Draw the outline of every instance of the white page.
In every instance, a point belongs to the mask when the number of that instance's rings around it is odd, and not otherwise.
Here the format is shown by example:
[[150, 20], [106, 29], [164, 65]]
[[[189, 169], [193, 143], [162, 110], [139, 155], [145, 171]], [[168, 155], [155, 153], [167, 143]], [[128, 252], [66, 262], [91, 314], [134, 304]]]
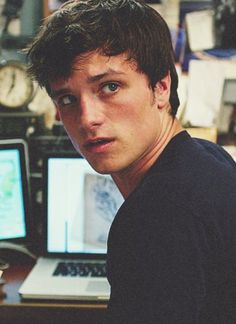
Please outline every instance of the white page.
[[191, 126], [204, 127], [215, 127], [217, 124], [218, 117], [221, 106], [221, 102], [224, 82], [226, 72], [226, 68], [224, 63], [218, 60], [209, 61], [191, 60], [189, 67], [189, 72], [188, 89], [186, 110], [183, 119], [183, 123], [186, 124], [190, 123]]
[[185, 17], [185, 22], [188, 40], [189, 46], [192, 51], [197, 51], [201, 50], [214, 48], [216, 44], [215, 40], [214, 23], [214, 14], [213, 10], [204, 10], [198, 11], [188, 13]]

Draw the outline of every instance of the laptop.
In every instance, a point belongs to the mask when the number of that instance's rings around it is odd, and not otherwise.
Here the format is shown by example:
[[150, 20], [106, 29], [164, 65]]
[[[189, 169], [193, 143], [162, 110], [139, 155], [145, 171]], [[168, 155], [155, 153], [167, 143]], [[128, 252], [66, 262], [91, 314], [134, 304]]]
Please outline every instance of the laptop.
[[20, 288], [19, 293], [23, 299], [86, 300], [100, 301], [109, 299], [110, 293], [110, 287], [106, 277], [106, 263], [107, 239], [110, 226], [118, 209], [123, 202], [123, 198], [110, 176], [97, 174], [85, 159], [77, 155], [62, 154], [55, 153], [45, 156], [43, 163], [43, 197], [45, 222], [44, 227], [44, 253], [39, 258]]

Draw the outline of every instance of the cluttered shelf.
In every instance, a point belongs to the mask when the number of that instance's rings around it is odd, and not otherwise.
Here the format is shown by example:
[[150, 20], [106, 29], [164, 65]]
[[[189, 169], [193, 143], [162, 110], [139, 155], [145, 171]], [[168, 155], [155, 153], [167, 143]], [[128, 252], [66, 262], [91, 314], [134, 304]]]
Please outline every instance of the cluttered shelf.
[[66, 1], [67, 0], [43, 0], [43, 15], [45, 19], [48, 16], [59, 7], [62, 3]]
[[42, 302], [22, 301], [18, 293], [18, 290], [24, 279], [32, 268], [33, 264], [23, 264], [25, 265], [14, 264], [4, 271], [3, 276], [5, 283], [1, 288], [0, 297], [0, 322], [5, 324], [14, 322], [18, 324], [24, 323], [25, 324], [34, 322], [34, 324], [52, 323], [73, 323], [76, 317], [77, 323], [94, 323], [98, 324], [103, 322], [106, 308], [106, 303], [97, 303], [61, 302], [48, 301]]

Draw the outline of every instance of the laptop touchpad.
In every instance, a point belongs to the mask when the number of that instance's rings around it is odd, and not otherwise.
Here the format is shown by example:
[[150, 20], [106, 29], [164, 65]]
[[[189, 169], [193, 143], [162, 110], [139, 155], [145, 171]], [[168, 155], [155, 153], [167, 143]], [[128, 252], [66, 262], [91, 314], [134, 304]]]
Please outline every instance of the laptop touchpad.
[[90, 282], [89, 282], [86, 289], [88, 292], [97, 291], [109, 291], [109, 284], [107, 282], [99, 281], [92, 281]]

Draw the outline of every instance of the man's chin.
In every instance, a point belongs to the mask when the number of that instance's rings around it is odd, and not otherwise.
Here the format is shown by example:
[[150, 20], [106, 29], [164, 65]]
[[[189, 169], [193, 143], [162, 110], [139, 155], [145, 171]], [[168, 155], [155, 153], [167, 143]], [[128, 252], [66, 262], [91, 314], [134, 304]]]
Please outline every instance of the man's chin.
[[[93, 169], [97, 172], [101, 174], [110, 174], [114, 172], [114, 166], [112, 162], [111, 164], [107, 162], [106, 163], [101, 161], [92, 161], [88, 159], [87, 160], [88, 162]], [[86, 157], [85, 158], [86, 160]]]

